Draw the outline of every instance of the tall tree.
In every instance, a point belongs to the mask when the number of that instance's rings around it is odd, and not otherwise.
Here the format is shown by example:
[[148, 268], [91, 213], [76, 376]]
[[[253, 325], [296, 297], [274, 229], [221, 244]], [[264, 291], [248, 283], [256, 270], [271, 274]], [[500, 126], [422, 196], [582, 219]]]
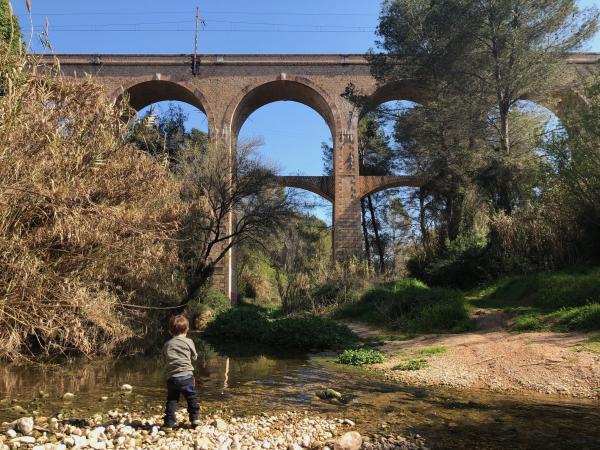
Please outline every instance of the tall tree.
[[[381, 39], [378, 44], [382, 52], [371, 56], [373, 74], [383, 83], [407, 78], [418, 78], [428, 83], [430, 99], [449, 98], [444, 108], [449, 108], [453, 102], [458, 102], [455, 119], [464, 120], [463, 130], [473, 124], [472, 130], [485, 129], [485, 145], [491, 150], [487, 156], [490, 171], [496, 178], [495, 207], [510, 213], [522, 201], [517, 180], [512, 177], [522, 169], [515, 161], [524, 159], [519, 155], [515, 155], [515, 140], [520, 134], [510, 130], [522, 116], [510, 113], [521, 98], [535, 96], [542, 99], [554, 89], [565, 72], [565, 56], [571, 51], [578, 49], [597, 30], [598, 12], [595, 8], [579, 11], [575, 0], [437, 0], [433, 1], [393, 0], [384, 3], [378, 33]], [[466, 141], [471, 142], [472, 136], [468, 136]]]

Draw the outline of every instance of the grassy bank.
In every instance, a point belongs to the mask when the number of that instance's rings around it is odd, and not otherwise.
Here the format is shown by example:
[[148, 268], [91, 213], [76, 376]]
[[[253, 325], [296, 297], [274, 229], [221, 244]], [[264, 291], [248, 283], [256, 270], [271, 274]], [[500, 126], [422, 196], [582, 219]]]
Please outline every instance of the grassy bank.
[[331, 314], [335, 319], [351, 319], [389, 327], [411, 333], [446, 332], [460, 332], [470, 328], [467, 307], [463, 293], [458, 290], [441, 288], [430, 288], [420, 281], [413, 279], [403, 279], [378, 285], [369, 289], [355, 302], [344, 304]]
[[468, 293], [467, 298], [470, 305], [479, 308], [494, 308], [501, 309], [515, 316], [512, 326], [513, 331], [591, 331], [600, 329], [600, 268], [582, 268], [582, 269], [550, 273], [542, 273], [523, 276], [505, 278]]

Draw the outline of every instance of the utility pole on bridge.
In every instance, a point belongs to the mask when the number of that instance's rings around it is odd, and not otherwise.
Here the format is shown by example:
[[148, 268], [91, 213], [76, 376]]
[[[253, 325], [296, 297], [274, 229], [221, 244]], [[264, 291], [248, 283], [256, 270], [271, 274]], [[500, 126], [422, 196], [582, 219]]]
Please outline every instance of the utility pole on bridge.
[[199, 7], [196, 7], [195, 22], [194, 51], [192, 65], [192, 73], [195, 77], [197, 74], [197, 61], [198, 43], [199, 25], [201, 24], [203, 30], [204, 30], [206, 23], [204, 19], [200, 17]]

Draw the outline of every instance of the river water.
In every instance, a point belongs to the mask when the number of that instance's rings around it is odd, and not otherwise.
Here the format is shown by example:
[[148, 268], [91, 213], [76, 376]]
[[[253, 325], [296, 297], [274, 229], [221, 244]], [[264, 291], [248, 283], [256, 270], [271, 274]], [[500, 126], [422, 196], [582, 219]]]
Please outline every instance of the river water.
[[[227, 350], [217, 353], [208, 345], [198, 341], [201, 356], [196, 365], [197, 383], [205, 414], [224, 409], [234, 415], [258, 414], [292, 410], [306, 410], [310, 413], [352, 419], [360, 432], [372, 434], [421, 434], [431, 448], [506, 449], [524, 448], [539, 449], [600, 449], [600, 402], [482, 392], [409, 387], [391, 383], [360, 370], [349, 370], [332, 363], [333, 356], [322, 355], [316, 356], [268, 355], [256, 350], [243, 354]], [[162, 410], [165, 392], [161, 361], [154, 357], [137, 357], [128, 359], [99, 363], [77, 361], [59, 367], [45, 368], [0, 366], [0, 422], [14, 419], [18, 414], [13, 410], [17, 404], [31, 413], [49, 416], [62, 412], [71, 417], [84, 418], [116, 408], [133, 410], [156, 414]], [[315, 393], [328, 388], [336, 389], [344, 395], [344, 402], [321, 400]], [[133, 394], [123, 395], [118, 389], [124, 382], [134, 386]], [[61, 399], [65, 392], [74, 392], [75, 398], [67, 403]], [[103, 396], [108, 396], [108, 401], [98, 401]], [[45, 392], [45, 398], [41, 398], [40, 390]]]

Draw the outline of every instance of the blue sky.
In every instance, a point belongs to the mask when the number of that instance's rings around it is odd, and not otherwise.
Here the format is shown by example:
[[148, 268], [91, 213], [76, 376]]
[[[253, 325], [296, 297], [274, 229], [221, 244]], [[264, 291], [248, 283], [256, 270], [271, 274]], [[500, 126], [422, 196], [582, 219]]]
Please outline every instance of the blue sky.
[[[361, 53], [374, 46], [375, 35], [373, 31], [377, 23], [380, 2], [376, 0], [305, 0], [298, 2], [267, 0], [197, 0], [183, 0], [167, 2], [154, 0], [105, 0], [98, 2], [75, 0], [31, 0], [34, 31], [32, 50], [39, 51], [41, 47], [36, 36], [48, 19], [50, 39], [56, 53], [191, 53], [193, 49], [195, 7], [200, 7], [200, 14], [205, 22], [205, 29], [200, 34], [199, 53]], [[277, 163], [284, 174], [318, 175], [322, 173], [321, 142], [330, 140], [330, 132], [322, 118], [308, 107], [292, 102], [278, 102], [266, 106], [252, 114], [241, 131], [241, 137], [261, 136], [266, 142], [260, 152], [267, 158]], [[30, 28], [24, 0], [11, 0], [27, 40]], [[200, 112], [188, 109], [190, 125], [206, 130], [206, 120]], [[585, 50], [600, 52], [600, 35], [596, 37]], [[599, 0], [580, 0], [580, 6], [596, 5]]]

